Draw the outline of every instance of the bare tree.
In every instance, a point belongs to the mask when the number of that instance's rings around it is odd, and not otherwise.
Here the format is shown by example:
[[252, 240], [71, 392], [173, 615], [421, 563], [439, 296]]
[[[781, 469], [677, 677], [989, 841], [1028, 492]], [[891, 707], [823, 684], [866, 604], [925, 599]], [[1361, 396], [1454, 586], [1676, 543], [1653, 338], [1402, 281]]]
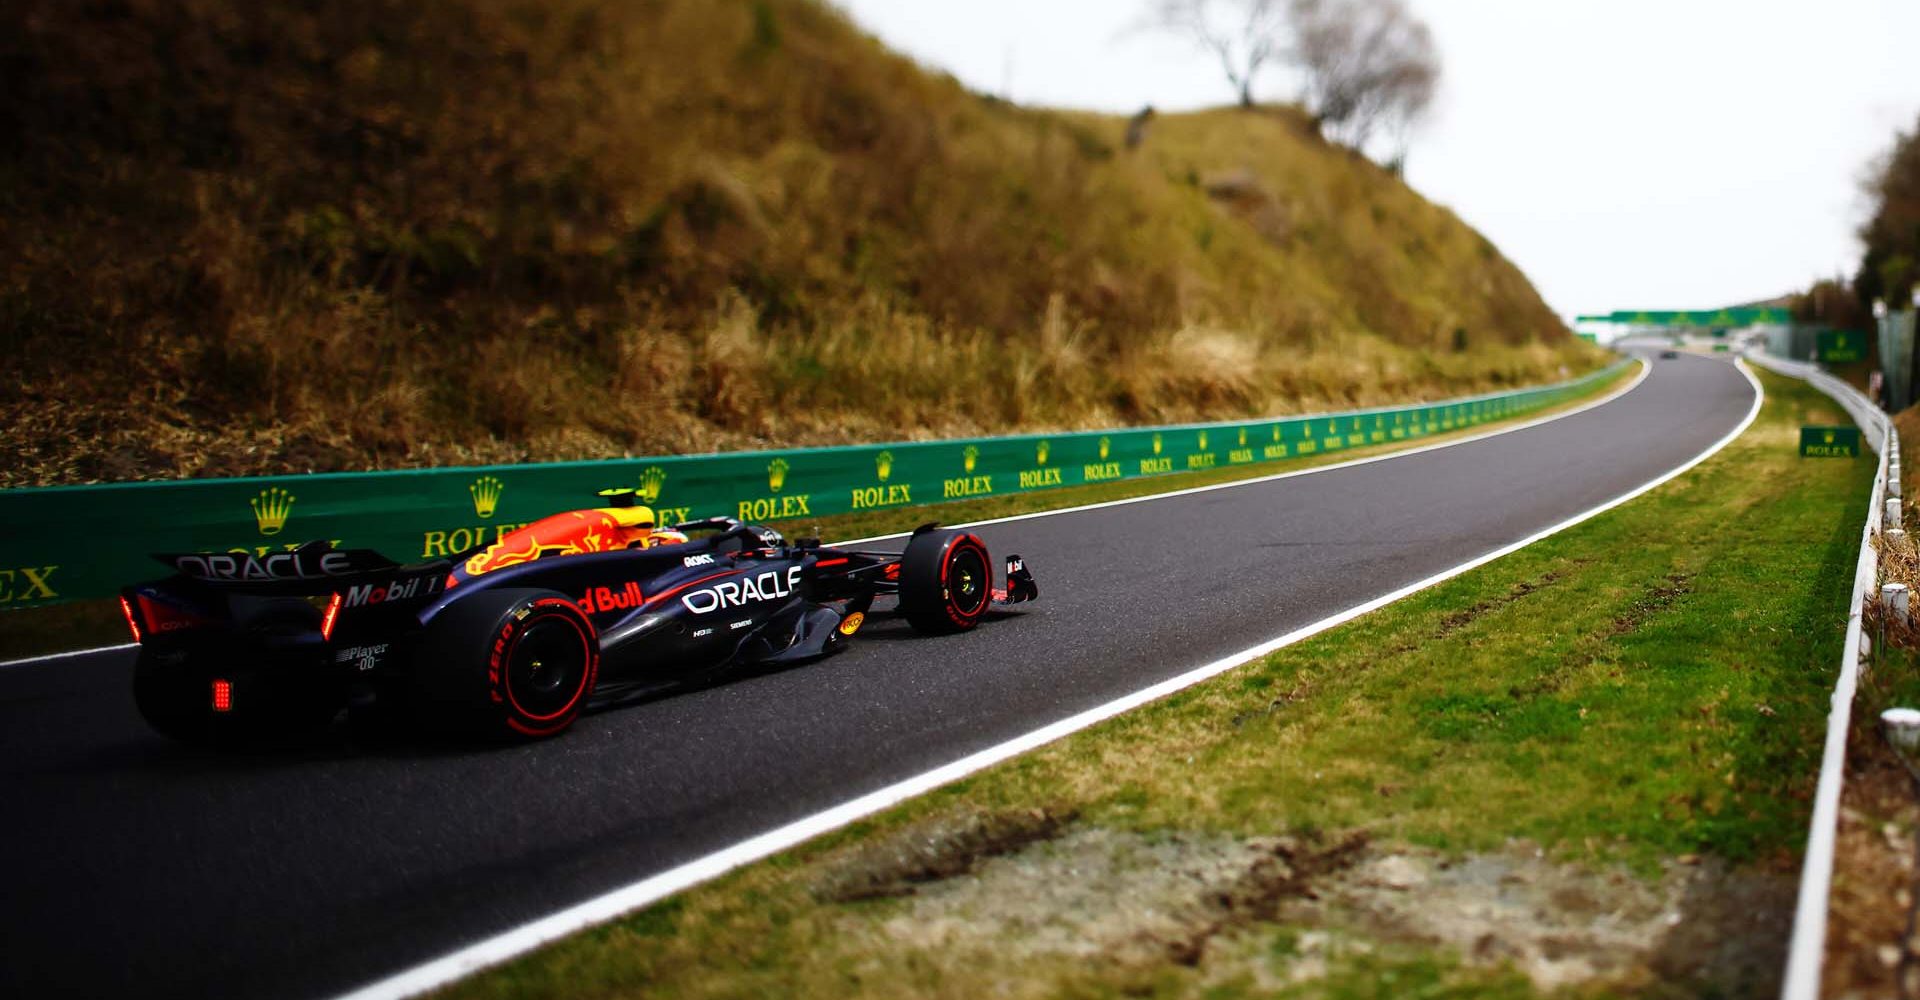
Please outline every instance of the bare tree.
[[1243, 108], [1254, 105], [1254, 83], [1261, 71], [1286, 53], [1288, 9], [1284, 0], [1149, 0], [1146, 26], [1182, 36], [1218, 59]]
[[1385, 131], [1393, 148], [1390, 163], [1403, 161], [1407, 133], [1429, 107], [1439, 84], [1440, 62], [1429, 28], [1410, 12], [1404, 0], [1149, 0], [1144, 27], [1176, 34], [1216, 57], [1244, 107], [1255, 104], [1255, 82], [1262, 71], [1278, 63], [1298, 72], [1301, 101], [1324, 135], [1360, 150], [1378, 133]]
[[1379, 128], [1392, 130], [1403, 154], [1406, 129], [1428, 109], [1437, 87], [1441, 65], [1429, 29], [1409, 12], [1402, 0], [1290, 0], [1287, 13], [1293, 43], [1288, 56], [1303, 76], [1302, 102], [1324, 133], [1361, 149]]

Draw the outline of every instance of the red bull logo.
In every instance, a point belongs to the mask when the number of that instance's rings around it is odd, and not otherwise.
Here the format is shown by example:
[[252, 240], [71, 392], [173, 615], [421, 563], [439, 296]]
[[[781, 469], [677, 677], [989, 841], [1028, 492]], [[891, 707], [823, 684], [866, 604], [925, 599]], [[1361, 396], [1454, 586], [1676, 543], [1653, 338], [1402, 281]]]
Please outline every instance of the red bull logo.
[[644, 603], [644, 597], [638, 582], [629, 581], [619, 590], [607, 587], [590, 588], [576, 603], [583, 612], [590, 614], [637, 609]]

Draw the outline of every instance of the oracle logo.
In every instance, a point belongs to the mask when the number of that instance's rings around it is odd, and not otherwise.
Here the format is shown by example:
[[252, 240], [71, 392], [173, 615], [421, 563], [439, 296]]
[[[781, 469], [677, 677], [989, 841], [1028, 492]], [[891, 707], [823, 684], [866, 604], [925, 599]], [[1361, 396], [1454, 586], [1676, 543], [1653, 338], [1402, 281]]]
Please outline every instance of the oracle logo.
[[767, 571], [754, 576], [725, 581], [682, 595], [680, 599], [687, 609], [697, 615], [704, 615], [722, 609], [789, 597], [797, 586], [802, 571], [800, 566], [788, 567], [784, 575], [778, 571]]

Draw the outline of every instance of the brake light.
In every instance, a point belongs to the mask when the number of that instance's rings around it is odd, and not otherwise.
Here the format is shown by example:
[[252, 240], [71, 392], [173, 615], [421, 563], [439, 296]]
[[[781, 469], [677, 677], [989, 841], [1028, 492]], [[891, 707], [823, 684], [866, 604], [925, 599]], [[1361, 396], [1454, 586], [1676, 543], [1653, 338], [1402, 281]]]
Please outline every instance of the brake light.
[[343, 603], [342, 594], [334, 593], [331, 598], [324, 613], [323, 620], [321, 624], [321, 633], [324, 641], [329, 641]]
[[225, 679], [214, 679], [212, 683], [212, 711], [219, 713], [227, 713], [231, 711], [232, 705], [232, 686], [230, 681]]
[[126, 597], [122, 596], [118, 599], [126, 621], [131, 633], [134, 643], [138, 644], [142, 642], [142, 635], [131, 604]]

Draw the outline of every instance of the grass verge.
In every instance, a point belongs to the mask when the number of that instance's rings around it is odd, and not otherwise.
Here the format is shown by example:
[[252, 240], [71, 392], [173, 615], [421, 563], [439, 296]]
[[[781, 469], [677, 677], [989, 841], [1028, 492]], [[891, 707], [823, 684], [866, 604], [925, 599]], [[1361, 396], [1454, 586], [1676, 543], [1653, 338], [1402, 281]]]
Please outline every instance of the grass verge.
[[[1586, 396], [1512, 419], [1429, 436], [1410, 441], [1348, 449], [1301, 458], [1048, 491], [813, 519], [773, 522], [790, 537], [846, 539], [906, 531], [933, 519], [956, 524], [1161, 493], [1316, 467], [1452, 441], [1533, 420], [1581, 406], [1624, 387], [1638, 372], [1630, 365], [1613, 376], [1597, 381]], [[115, 600], [76, 601], [50, 608], [0, 612], [0, 661], [102, 646], [124, 642], [125, 629]]]
[[1769, 401], [1751, 430], [1697, 470], [1630, 504], [1319, 637], [455, 986], [450, 996], [1246, 996], [1760, 995], [1777, 977], [1828, 692], [1871, 464], [1798, 459], [1796, 427], [1840, 418], [1837, 407], [1804, 384], [1762, 373]]

